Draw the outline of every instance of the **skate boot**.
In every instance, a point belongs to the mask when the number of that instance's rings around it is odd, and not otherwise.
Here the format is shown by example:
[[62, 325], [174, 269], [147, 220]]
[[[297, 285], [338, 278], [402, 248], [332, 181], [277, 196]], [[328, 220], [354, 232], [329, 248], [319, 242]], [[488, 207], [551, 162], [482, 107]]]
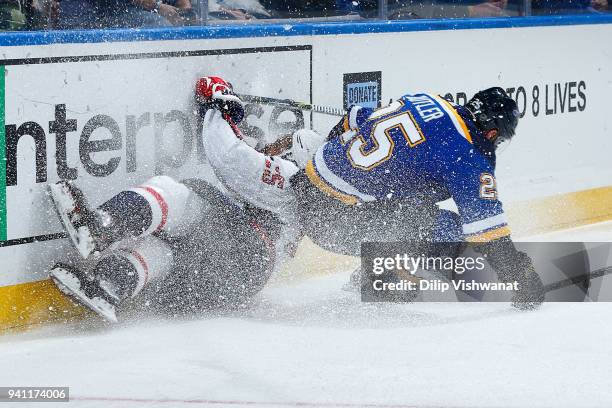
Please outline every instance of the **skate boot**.
[[103, 287], [97, 279], [89, 276], [83, 271], [71, 266], [63, 264], [57, 264], [50, 270], [50, 276], [60, 291], [62, 292], [79, 304], [94, 312], [108, 321], [113, 323], [117, 323], [116, 308], [120, 300], [115, 293]]
[[65, 264], [56, 264], [50, 272], [50, 276], [61, 291], [82, 305], [111, 322], [117, 322], [116, 309], [125, 299], [132, 297], [137, 293], [139, 280], [135, 267], [123, 256], [111, 254], [100, 259], [89, 274], [76, 267]]
[[100, 252], [107, 248], [113, 241], [108, 233], [112, 231], [111, 225], [113, 224], [112, 218], [106, 213], [98, 209], [91, 210], [82, 191], [73, 183], [69, 181], [61, 181], [57, 183], [49, 185], [50, 194], [53, 200], [58, 215], [67, 233], [73, 244], [81, 256], [86, 259], [92, 255]]

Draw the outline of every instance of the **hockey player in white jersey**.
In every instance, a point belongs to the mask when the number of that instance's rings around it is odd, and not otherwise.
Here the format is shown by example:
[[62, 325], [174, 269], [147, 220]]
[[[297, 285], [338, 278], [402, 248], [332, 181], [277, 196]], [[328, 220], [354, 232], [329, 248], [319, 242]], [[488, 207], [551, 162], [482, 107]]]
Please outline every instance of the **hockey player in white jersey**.
[[191, 310], [244, 303], [264, 286], [272, 269], [295, 245], [300, 237], [297, 225], [295, 196], [288, 181], [308, 160], [324, 139], [314, 132], [305, 129], [294, 133], [290, 155], [294, 161], [260, 153], [245, 143], [237, 126], [244, 114], [241, 101], [234, 95], [230, 84], [218, 77], [204, 77], [197, 82], [195, 93], [203, 120], [202, 135], [205, 154], [216, 176], [226, 191], [222, 194], [203, 180], [191, 179], [180, 182], [166, 176], [157, 176], [136, 187], [122, 191], [95, 209], [90, 209], [84, 196], [74, 183], [62, 182], [49, 187], [59, 215], [76, 249], [89, 265], [87, 271], [75, 265], [58, 264], [49, 272], [60, 289], [110, 321], [116, 321], [116, 306], [148, 289], [153, 302], [175, 311]]

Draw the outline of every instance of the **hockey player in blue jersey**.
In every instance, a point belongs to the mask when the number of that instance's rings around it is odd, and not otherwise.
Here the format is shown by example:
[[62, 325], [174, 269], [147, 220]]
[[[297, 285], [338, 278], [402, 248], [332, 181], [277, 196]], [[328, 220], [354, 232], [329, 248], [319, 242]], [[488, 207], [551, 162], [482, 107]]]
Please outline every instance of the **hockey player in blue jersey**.
[[[333, 130], [303, 171], [292, 177], [291, 182], [296, 192], [303, 231], [320, 246], [336, 252], [358, 255], [361, 241], [403, 241], [414, 240], [437, 241], [466, 241], [474, 244], [476, 250], [486, 255], [501, 280], [505, 282], [517, 281], [521, 289], [514, 297], [515, 306], [529, 309], [542, 302], [544, 296], [541, 282], [528, 256], [516, 250], [510, 238], [510, 232], [502, 206], [498, 198], [495, 174], [495, 150], [498, 145], [514, 136], [519, 117], [516, 103], [500, 88], [491, 88], [478, 93], [464, 106], [454, 104], [437, 95], [425, 94], [406, 95], [387, 106], [376, 110], [354, 106]], [[460, 214], [438, 209], [435, 203], [453, 198]]]

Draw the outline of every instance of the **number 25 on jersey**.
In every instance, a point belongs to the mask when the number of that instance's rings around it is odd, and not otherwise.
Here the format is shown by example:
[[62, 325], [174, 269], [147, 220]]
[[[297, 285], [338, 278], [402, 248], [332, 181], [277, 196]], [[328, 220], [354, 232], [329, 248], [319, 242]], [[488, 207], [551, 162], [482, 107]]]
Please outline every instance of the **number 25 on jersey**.
[[[394, 132], [400, 132], [403, 136], [409, 146], [413, 147], [425, 141], [425, 137], [410, 112], [402, 112], [402, 113], [387, 117], [373, 123], [367, 139], [360, 133], [355, 136], [351, 141], [347, 151], [347, 155], [353, 167], [368, 171], [380, 165], [386, 161], [392, 156], [395, 145], [393, 137]], [[388, 112], [393, 107], [395, 111], [402, 106], [391, 106], [381, 109], [373, 113], [368, 120], [371, 120]]]

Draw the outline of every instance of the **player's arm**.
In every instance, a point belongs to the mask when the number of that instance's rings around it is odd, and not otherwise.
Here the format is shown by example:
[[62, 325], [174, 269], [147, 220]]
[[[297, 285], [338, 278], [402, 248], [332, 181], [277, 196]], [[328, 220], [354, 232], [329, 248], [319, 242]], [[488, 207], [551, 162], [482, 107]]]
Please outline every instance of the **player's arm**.
[[203, 124], [202, 138], [203, 146], [206, 156], [216, 176], [227, 188], [254, 205], [263, 207], [274, 211], [274, 207], [285, 198], [288, 202], [292, 199], [291, 195], [285, 192], [288, 187], [288, 178], [296, 172], [297, 168], [291, 162], [275, 157], [269, 157], [257, 151], [242, 140], [238, 139], [231, 127], [223, 117], [222, 113], [214, 108], [206, 112]]
[[206, 114], [204, 119], [202, 137], [205, 154], [217, 178], [226, 188], [240, 199], [246, 201], [255, 206], [274, 212], [285, 225], [277, 242], [275, 244], [281, 260], [286, 256], [292, 257], [302, 234], [296, 227], [298, 223], [294, 197], [288, 182], [289, 177], [297, 171], [295, 164], [279, 158], [267, 156], [251, 147], [242, 140], [238, 139], [219, 111], [211, 109]]
[[269, 157], [257, 151], [242, 140], [242, 134], [237, 125], [244, 118], [244, 111], [241, 100], [234, 93], [230, 83], [218, 77], [203, 77], [196, 82], [195, 98], [200, 108], [202, 118], [202, 144], [208, 160], [217, 178], [231, 191], [239, 197], [258, 207], [277, 212], [281, 211], [282, 203], [293, 201], [293, 197], [285, 181], [297, 170], [291, 162], [278, 158]]
[[475, 168], [467, 168], [462, 171], [450, 172], [447, 184], [461, 215], [464, 239], [472, 245], [475, 250], [486, 256], [487, 260], [497, 273], [500, 282], [518, 282], [519, 290], [512, 299], [516, 307], [525, 309], [537, 307], [543, 300], [544, 296], [542, 283], [534, 268], [531, 260], [527, 254], [517, 250], [511, 239], [510, 231], [502, 205], [497, 196], [496, 182], [492, 171], [474, 171]]

